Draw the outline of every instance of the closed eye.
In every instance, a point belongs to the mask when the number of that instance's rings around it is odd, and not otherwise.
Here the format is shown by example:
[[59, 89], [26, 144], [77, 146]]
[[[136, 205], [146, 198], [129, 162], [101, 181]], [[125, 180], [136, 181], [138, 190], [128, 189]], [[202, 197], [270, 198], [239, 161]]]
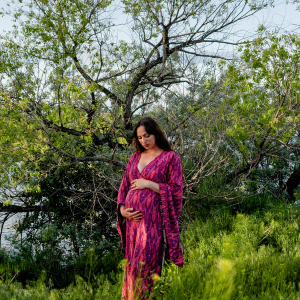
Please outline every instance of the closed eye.
[[[144, 137], [148, 138], [150, 135], [145, 135]], [[142, 137], [138, 137], [138, 139], [142, 139]]]

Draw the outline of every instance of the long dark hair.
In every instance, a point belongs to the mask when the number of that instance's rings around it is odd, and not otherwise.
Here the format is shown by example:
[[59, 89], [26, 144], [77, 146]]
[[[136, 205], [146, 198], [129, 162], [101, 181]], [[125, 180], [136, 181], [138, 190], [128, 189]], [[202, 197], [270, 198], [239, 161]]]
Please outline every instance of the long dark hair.
[[141, 152], [145, 151], [145, 149], [141, 144], [138, 139], [137, 134], [137, 130], [140, 126], [144, 126], [147, 133], [155, 135], [155, 140], [158, 147], [166, 151], [171, 151], [172, 149], [167, 139], [162, 131], [158, 125], [155, 121], [155, 120], [150, 117], [144, 117], [138, 122], [136, 124], [134, 128], [133, 135], [133, 139], [132, 144], [135, 145], [137, 151]]

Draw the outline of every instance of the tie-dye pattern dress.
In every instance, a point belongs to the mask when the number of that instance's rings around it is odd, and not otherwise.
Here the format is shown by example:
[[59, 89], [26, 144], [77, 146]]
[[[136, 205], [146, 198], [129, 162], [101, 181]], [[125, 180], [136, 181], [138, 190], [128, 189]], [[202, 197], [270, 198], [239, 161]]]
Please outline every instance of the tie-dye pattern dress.
[[[131, 157], [128, 164], [119, 190], [117, 208], [118, 214], [117, 223], [117, 227], [122, 239], [123, 249], [127, 262], [123, 284], [122, 299], [130, 300], [137, 299], [146, 299], [153, 283], [152, 275], [156, 274], [161, 275], [162, 262], [164, 249], [163, 232], [163, 227], [160, 209], [160, 203], [162, 208], [164, 226], [169, 250], [170, 260], [178, 266], [183, 267], [183, 257], [180, 244], [179, 234], [178, 219], [182, 205], [182, 168], [179, 156], [173, 151], [163, 151], [139, 173], [138, 164], [141, 156], [141, 152], [135, 152]], [[160, 193], [159, 194], [150, 189], [136, 190], [131, 190], [131, 180], [142, 178], [155, 182], [159, 184]], [[142, 212], [142, 217], [141, 221], [137, 221], [125, 220], [121, 215], [119, 209], [120, 204], [124, 204], [126, 208], [133, 208], [133, 212], [138, 210]]]

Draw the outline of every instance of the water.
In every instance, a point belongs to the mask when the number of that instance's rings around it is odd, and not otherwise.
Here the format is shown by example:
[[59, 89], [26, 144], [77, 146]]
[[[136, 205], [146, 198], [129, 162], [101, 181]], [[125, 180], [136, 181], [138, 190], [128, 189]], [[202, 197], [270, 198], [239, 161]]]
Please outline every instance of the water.
[[[9, 241], [6, 239], [14, 235], [16, 231], [14, 227], [14, 225], [18, 223], [18, 222], [22, 216], [22, 214], [16, 214], [6, 221], [3, 228], [1, 239], [1, 248], [3, 248], [9, 251], [12, 250], [12, 246], [10, 241]], [[4, 219], [5, 215], [2, 215], [0, 218], [1, 225], [0, 226], [2, 225], [2, 220]]]
[[[21, 220], [24, 213], [13, 213], [15, 214], [10, 214], [9, 219], [7, 219], [5, 223], [2, 231], [1, 242], [1, 248], [3, 248], [7, 250], [12, 250], [12, 246], [11, 242], [6, 239], [9, 238], [13, 236], [16, 232], [15, 225]], [[9, 190], [5, 189], [1, 189], [0, 200], [0, 202], [4, 203], [7, 198], [7, 195], [10, 195], [11, 193]], [[0, 212], [0, 231], [4, 219], [7, 214], [6, 212]], [[21, 202], [14, 199], [10, 202], [14, 205], [22, 205], [22, 202]], [[17, 189], [12, 192], [13, 193], [19, 192], [23, 189], [19, 186]]]

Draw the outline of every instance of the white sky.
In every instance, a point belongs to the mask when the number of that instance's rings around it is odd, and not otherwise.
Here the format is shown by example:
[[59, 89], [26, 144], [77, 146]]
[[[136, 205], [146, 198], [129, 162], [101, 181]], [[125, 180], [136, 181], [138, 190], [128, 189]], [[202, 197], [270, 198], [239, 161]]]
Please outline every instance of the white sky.
[[[231, 32], [236, 32], [234, 40], [236, 40], [245, 36], [250, 36], [254, 34], [259, 25], [264, 24], [269, 30], [273, 30], [279, 28], [283, 31], [295, 32], [299, 32], [300, 24], [300, 12], [296, 10], [297, 6], [293, 4], [288, 4], [283, 0], [279, 0], [276, 5], [272, 8], [266, 9], [243, 21], [239, 23], [233, 28]], [[0, 17], [0, 34], [4, 31], [9, 31], [12, 27], [13, 23], [8, 16]], [[128, 27], [123, 26], [125, 27], [119, 26], [118, 38], [130, 41]], [[223, 55], [232, 57], [232, 54], [235, 52], [233, 46], [225, 46], [227, 47], [219, 50], [215, 49], [218, 53]], [[6, 7], [7, 3], [11, 2], [13, 0], [0, 0], [0, 9]], [[121, 12], [118, 16], [119, 23], [123, 22], [122, 19], [126, 21]]]
[[[284, 28], [287, 30], [292, 30], [300, 26], [300, 12], [296, 10], [297, 6], [293, 4], [287, 4], [283, 2], [280, 4], [275, 4], [274, 8], [270, 8], [259, 13], [250, 18], [243, 22], [238, 26], [240, 29], [249, 30], [253, 30], [253, 28], [257, 28], [257, 25], [263, 23], [272, 27], [279, 27]], [[8, 31], [12, 28], [13, 23], [8, 16], [0, 17], [1, 22], [0, 23], [0, 32], [3, 32], [3, 30]], [[4, 0], [0, 0], [0, 9], [6, 7], [6, 4], [11, 1]]]
[[293, 4], [286, 4], [285, 2], [281, 2], [281, 4], [276, 4], [273, 8], [269, 8], [265, 10], [260, 12], [252, 17], [248, 19], [241, 24], [241, 27], [250, 28], [256, 28], [258, 24], [263, 24], [267, 27], [274, 28], [274, 29], [279, 27], [286, 30], [291, 31], [295, 29], [300, 26], [300, 22], [299, 18], [300, 16], [300, 12], [296, 10], [297, 6]]

